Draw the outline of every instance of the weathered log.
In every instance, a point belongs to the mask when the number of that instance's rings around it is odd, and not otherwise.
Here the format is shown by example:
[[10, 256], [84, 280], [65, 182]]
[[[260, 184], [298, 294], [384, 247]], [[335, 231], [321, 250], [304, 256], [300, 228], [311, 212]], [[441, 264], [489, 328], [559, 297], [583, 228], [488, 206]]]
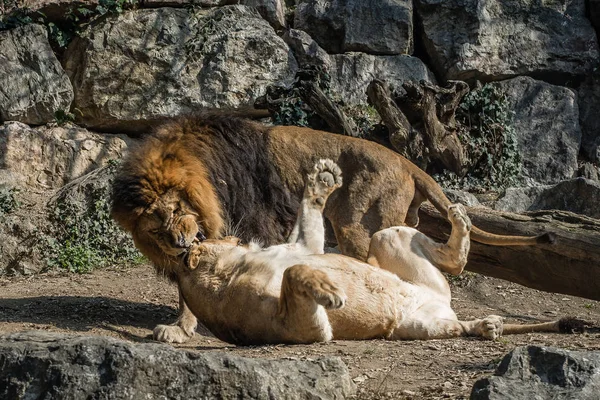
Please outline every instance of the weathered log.
[[352, 120], [347, 118], [337, 105], [333, 103], [325, 93], [318, 87], [317, 83], [310, 81], [301, 81], [298, 85], [298, 92], [303, 101], [328, 124], [331, 132], [339, 133], [354, 137], [358, 137], [358, 131], [356, 126]]
[[[414, 82], [404, 82], [403, 86], [410, 97], [414, 97], [413, 106], [417, 106], [420, 110], [421, 131], [425, 144], [429, 150], [432, 158], [440, 160], [445, 168], [459, 175], [463, 175], [466, 159], [461, 142], [455, 132], [453, 118], [447, 121], [440, 120], [440, 115], [447, 117], [455, 112], [448, 113], [448, 108], [458, 106], [457, 98], [461, 97], [465, 94], [455, 85], [448, 89], [438, 88], [423, 82], [417, 86]], [[449, 101], [451, 105], [446, 107], [443, 101]], [[450, 95], [453, 91], [455, 95]]]
[[380, 80], [376, 79], [371, 82], [367, 88], [367, 95], [370, 102], [377, 111], [383, 122], [389, 132], [389, 140], [396, 151], [416, 164], [421, 168], [425, 169], [429, 160], [427, 156], [427, 149], [423, 142], [423, 139], [418, 130], [413, 128], [407, 118], [398, 107], [393, 99], [387, 84]]
[[[522, 235], [534, 235], [546, 232], [554, 232], [557, 238], [553, 244], [543, 244], [532, 246], [489, 246], [472, 241], [467, 270], [507, 280], [540, 290], [560, 293], [600, 300], [600, 220], [590, 218], [572, 213], [554, 210], [530, 212], [522, 214], [495, 211], [487, 208], [468, 208], [468, 213], [474, 225], [487, 231], [499, 234]], [[450, 225], [432, 205], [424, 204], [421, 208], [419, 230], [429, 236], [439, 240], [445, 240], [450, 231]]]

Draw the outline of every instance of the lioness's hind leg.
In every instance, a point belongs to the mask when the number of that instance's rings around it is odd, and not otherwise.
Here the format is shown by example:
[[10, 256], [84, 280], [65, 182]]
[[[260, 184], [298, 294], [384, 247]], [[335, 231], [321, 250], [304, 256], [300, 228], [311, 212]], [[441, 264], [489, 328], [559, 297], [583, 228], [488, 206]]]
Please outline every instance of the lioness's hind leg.
[[461, 274], [467, 262], [468, 255], [470, 248], [470, 233], [472, 225], [464, 206], [460, 204], [454, 204], [448, 207], [448, 218], [452, 225], [452, 229], [451, 234], [446, 244], [440, 246], [437, 251], [431, 252], [428, 256], [430, 262], [442, 271], [457, 275]]
[[332, 339], [332, 329], [325, 309], [335, 309], [343, 307], [346, 301], [346, 296], [343, 290], [339, 288], [333, 283], [325, 272], [306, 265], [295, 265], [286, 270], [283, 277], [279, 302], [279, 310], [278, 315], [281, 319], [286, 330], [285, 335], [289, 341], [297, 343], [308, 343], [318, 341], [327, 341]]
[[319, 160], [315, 165], [312, 172], [308, 174], [303, 198], [299, 210], [298, 216], [293, 231], [288, 239], [288, 243], [299, 243], [305, 246], [312, 253], [321, 255], [324, 251], [325, 234], [322, 213], [329, 195], [342, 184], [341, 170], [332, 160], [326, 159], [324, 160]]

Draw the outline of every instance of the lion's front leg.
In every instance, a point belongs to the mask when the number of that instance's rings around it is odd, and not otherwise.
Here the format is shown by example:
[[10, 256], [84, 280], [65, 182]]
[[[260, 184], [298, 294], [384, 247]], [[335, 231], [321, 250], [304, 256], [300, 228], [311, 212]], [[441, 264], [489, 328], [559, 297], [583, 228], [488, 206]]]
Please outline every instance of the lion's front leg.
[[288, 243], [299, 243], [306, 247], [313, 254], [324, 254], [325, 233], [322, 213], [329, 195], [342, 184], [341, 171], [339, 167], [331, 160], [326, 160], [320, 160], [316, 163], [312, 172], [308, 174], [304, 194], [293, 231], [288, 239]]
[[180, 314], [177, 320], [173, 324], [167, 325], [157, 325], [153, 331], [153, 336], [155, 340], [168, 343], [184, 343], [193, 337], [197, 326], [197, 319], [188, 307], [182, 295], [181, 290], [179, 290], [179, 298]]
[[305, 265], [299, 264], [286, 269], [283, 277], [279, 301], [278, 314], [284, 328], [284, 341], [296, 343], [307, 343], [332, 340], [333, 335], [326, 309], [337, 309], [343, 307], [346, 301], [346, 295], [342, 289], [338, 288], [324, 271]]

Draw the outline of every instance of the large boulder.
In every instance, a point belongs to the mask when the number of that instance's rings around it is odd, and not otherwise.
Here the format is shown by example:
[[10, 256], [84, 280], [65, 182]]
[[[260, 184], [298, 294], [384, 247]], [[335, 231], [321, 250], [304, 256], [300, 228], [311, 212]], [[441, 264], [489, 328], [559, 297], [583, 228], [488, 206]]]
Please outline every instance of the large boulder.
[[347, 104], [367, 103], [366, 88], [373, 79], [381, 79], [389, 83], [392, 87], [400, 89], [403, 82], [408, 81], [419, 81], [423, 80], [432, 83], [436, 82], [434, 75], [419, 58], [406, 55], [379, 56], [356, 52], [330, 55], [322, 48], [306, 32], [292, 29], [284, 35], [284, 39], [289, 45], [301, 65], [313, 64], [325, 67], [331, 78], [331, 89], [336, 94]]
[[579, 123], [579, 115], [576, 93], [567, 88], [553, 85], [527, 77], [516, 78], [496, 83], [507, 96], [509, 104], [509, 108], [513, 113], [512, 125], [516, 131], [519, 150], [521, 154], [523, 163], [523, 173], [528, 183], [554, 183], [573, 178], [578, 170], [577, 159], [581, 141], [581, 129]]
[[448, 79], [470, 80], [477, 79], [485, 81], [502, 79], [518, 75], [529, 75], [541, 77], [558, 82], [581, 78], [598, 63], [599, 51], [595, 32], [585, 14], [585, 0], [564, 1], [494, 0], [487, 1], [471, 0], [415, 0], [415, 11], [422, 22], [421, 36], [427, 53], [431, 59], [433, 69], [441, 76]]
[[75, 89], [74, 109], [80, 123], [88, 127], [109, 131], [138, 131], [146, 129], [148, 120], [193, 112], [203, 107], [235, 107], [249, 104], [264, 93], [267, 86], [278, 82], [291, 83], [298, 66], [288, 47], [254, 8], [237, 5], [212, 9], [178, 9], [168, 8], [137, 10], [110, 17], [91, 27], [80, 37], [73, 41], [65, 53], [64, 63]]
[[322, 2], [311, 0], [300, 0], [297, 6], [294, 21], [294, 27], [307, 32], [326, 50], [331, 53], [340, 53], [352, 51], [358, 51], [373, 54], [412, 54], [413, 48], [413, 27], [412, 2], [405, 0], [337, 0]]
[[484, 400], [505, 399], [518, 400], [547, 399], [563, 399], [596, 400], [600, 391], [600, 351], [572, 351], [549, 347], [531, 346], [517, 347], [504, 357], [493, 376], [481, 379], [474, 384], [470, 397], [471, 400]]
[[96, 398], [111, 399], [146, 399], [150, 398], [187, 399], [213, 398], [228, 399], [342, 399], [353, 395], [354, 387], [345, 364], [338, 358], [318, 358], [312, 361], [251, 359], [215, 352], [196, 353], [178, 350], [164, 344], [135, 344], [110, 338], [74, 336], [37, 332], [0, 335], [0, 397], [7, 399], [51, 398], [56, 399]]
[[44, 124], [54, 120], [54, 115], [57, 110], [68, 111], [73, 99], [73, 89], [67, 76], [49, 45], [46, 28], [35, 24], [31, 24], [0, 33], [0, 122], [12, 120], [35, 125]]
[[123, 135], [98, 135], [76, 126], [58, 127], [45, 127], [31, 128], [24, 124], [16, 122], [8, 122], [0, 126], [0, 147], [2, 154], [0, 161], [0, 184], [18, 186], [20, 190], [40, 190], [57, 189], [69, 182], [107, 164], [111, 160], [117, 160], [121, 158], [127, 147], [127, 137]]
[[498, 210], [513, 212], [518, 212], [538, 210], [563, 210], [586, 215], [595, 218], [600, 219], [600, 183], [595, 181], [583, 178], [579, 178], [562, 182], [555, 185], [518, 188], [511, 188], [507, 189], [505, 195], [499, 199], [494, 208]]

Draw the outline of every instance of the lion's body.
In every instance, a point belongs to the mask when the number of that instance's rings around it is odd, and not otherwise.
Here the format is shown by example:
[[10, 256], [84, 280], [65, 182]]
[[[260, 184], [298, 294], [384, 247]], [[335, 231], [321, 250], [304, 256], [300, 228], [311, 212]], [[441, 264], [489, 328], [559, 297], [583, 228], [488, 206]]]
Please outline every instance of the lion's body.
[[[245, 240], [256, 239], [267, 245], [284, 241], [292, 230], [306, 175], [310, 170], [316, 158], [331, 158], [344, 170], [346, 185], [332, 195], [324, 212], [334, 231], [339, 247], [343, 254], [365, 260], [371, 235], [383, 228], [402, 225], [415, 226], [418, 222], [417, 210], [423, 201], [429, 200], [445, 215], [450, 203], [434, 180], [409, 161], [389, 149], [369, 141], [299, 127], [267, 127], [247, 120], [216, 115], [183, 119], [165, 124], [129, 155], [115, 181], [113, 195], [113, 217], [131, 233], [137, 246], [151, 260], [158, 270], [175, 280], [173, 269], [179, 255], [193, 243], [196, 234], [218, 239], [227, 231]], [[492, 244], [535, 244], [538, 238], [493, 235], [473, 227], [472, 239]], [[196, 319], [184, 309], [179, 324], [185, 333], [177, 331], [178, 327], [162, 328], [172, 332], [156, 335], [160, 340], [182, 341], [194, 331]]]
[[[176, 268], [179, 286], [190, 309], [217, 338], [236, 344], [307, 343], [337, 339], [353, 340], [383, 338], [394, 340], [443, 338], [467, 335], [476, 335], [491, 339], [498, 337], [503, 331], [503, 320], [496, 315], [472, 321], [459, 321], [451, 308], [450, 288], [440, 270], [456, 274], [461, 273], [467, 260], [471, 225], [463, 206], [451, 204], [448, 215], [453, 227], [448, 243], [439, 244], [410, 227], [391, 227], [378, 232], [371, 239], [368, 262], [337, 254], [323, 254], [324, 234], [322, 212], [328, 195], [340, 185], [339, 170], [332, 161], [321, 160], [309, 176], [295, 229], [295, 240], [291, 243], [263, 248], [256, 244], [240, 246], [237, 238], [210, 240], [194, 245]], [[529, 330], [557, 330], [558, 325], [554, 322], [541, 326], [528, 326]]]

